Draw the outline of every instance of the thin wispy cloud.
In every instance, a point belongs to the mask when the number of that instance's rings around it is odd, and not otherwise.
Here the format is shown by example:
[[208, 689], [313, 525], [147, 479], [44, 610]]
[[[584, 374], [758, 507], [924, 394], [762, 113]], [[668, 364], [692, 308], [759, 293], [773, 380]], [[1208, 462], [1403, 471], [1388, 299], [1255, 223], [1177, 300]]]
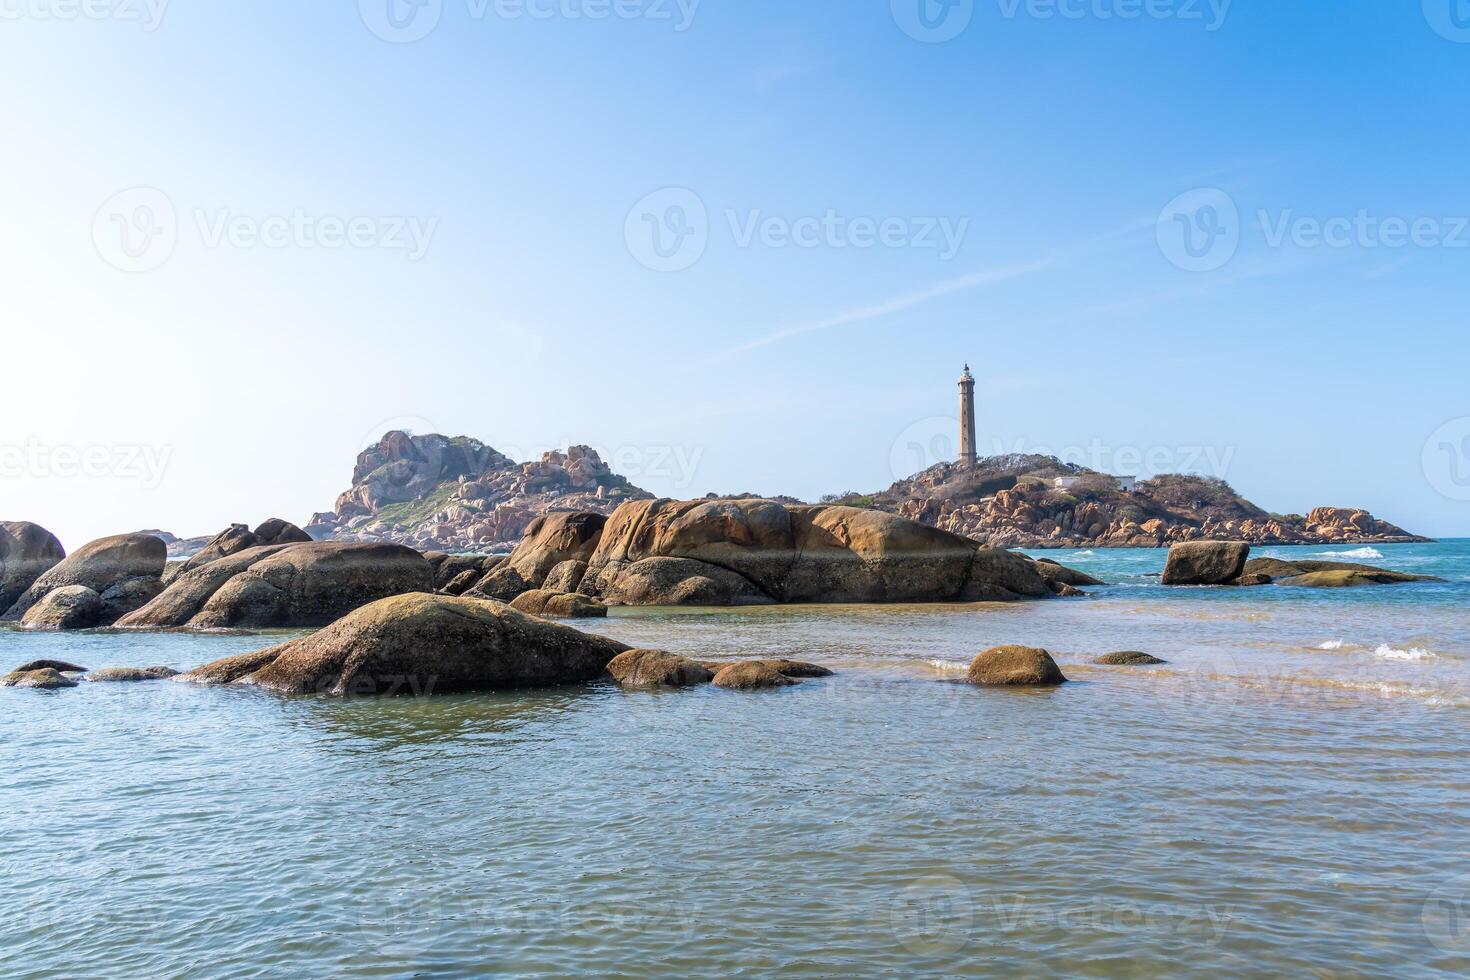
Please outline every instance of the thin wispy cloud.
[[781, 329], [717, 352], [703, 360], [708, 361], [718, 360], [749, 352], [804, 335], [876, 320], [910, 309], [941, 297], [1023, 277], [1055, 265], [1060, 256], [1052, 255], [1029, 263], [991, 268], [937, 283], [926, 288], [881, 302], [848, 309], [823, 318]]

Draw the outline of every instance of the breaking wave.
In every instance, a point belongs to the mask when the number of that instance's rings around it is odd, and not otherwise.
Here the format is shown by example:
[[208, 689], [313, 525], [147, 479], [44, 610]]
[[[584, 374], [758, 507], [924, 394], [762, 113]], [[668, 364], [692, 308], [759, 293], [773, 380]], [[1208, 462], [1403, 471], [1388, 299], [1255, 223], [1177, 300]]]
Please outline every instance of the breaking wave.
[[1381, 559], [1385, 557], [1381, 552], [1371, 547], [1364, 547], [1342, 552], [1316, 552], [1316, 557], [1351, 560], [1366, 559]]
[[1374, 652], [1375, 656], [1385, 659], [1407, 661], [1417, 661], [1436, 658], [1436, 654], [1423, 648], [1411, 648], [1407, 650], [1395, 648], [1387, 644], [1381, 644]]

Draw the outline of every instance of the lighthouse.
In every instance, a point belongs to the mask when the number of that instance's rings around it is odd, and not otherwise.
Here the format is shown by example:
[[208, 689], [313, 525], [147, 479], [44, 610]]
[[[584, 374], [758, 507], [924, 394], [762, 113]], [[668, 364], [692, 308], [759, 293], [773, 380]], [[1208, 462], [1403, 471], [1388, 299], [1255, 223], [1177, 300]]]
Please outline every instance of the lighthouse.
[[977, 462], [974, 389], [974, 380], [967, 363], [958, 383], [959, 387], [960, 401], [959, 465], [963, 468], [973, 468]]

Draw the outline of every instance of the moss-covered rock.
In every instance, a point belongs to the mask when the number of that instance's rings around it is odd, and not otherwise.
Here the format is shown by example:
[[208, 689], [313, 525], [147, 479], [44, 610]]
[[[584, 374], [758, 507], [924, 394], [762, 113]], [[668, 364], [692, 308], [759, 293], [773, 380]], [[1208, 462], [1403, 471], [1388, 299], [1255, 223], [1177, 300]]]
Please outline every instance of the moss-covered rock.
[[38, 670], [13, 672], [0, 680], [0, 686], [49, 690], [79, 686], [78, 682], [53, 669], [47, 668]]
[[1123, 651], [1102, 656], [1095, 660], [1095, 664], [1110, 666], [1137, 666], [1160, 665], [1168, 662], [1146, 653], [1135, 651]]
[[106, 668], [86, 674], [85, 681], [96, 683], [116, 683], [139, 682], [162, 680], [178, 675], [178, 671], [163, 665], [141, 668]]
[[777, 671], [767, 664], [757, 661], [748, 661], [728, 665], [714, 675], [713, 684], [719, 687], [733, 690], [750, 691], [776, 688], [795, 685], [800, 682]]

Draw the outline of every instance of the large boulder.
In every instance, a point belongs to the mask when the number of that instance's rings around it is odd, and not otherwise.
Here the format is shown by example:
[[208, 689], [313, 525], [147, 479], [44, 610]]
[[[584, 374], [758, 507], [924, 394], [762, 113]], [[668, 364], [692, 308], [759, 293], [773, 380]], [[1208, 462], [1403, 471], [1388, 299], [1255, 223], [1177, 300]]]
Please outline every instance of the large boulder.
[[65, 551], [56, 536], [40, 526], [30, 522], [0, 522], [0, 611], [8, 610], [40, 576], [65, 559]]
[[0, 619], [19, 620], [49, 593], [57, 589], [83, 585], [103, 598], [105, 609], [96, 625], [109, 625], [113, 620], [137, 607], [132, 605], [156, 594], [167, 559], [166, 546], [160, 538], [149, 534], [126, 534], [101, 539], [88, 543], [39, 577]]
[[355, 609], [385, 597], [433, 590], [433, 568], [417, 551], [398, 545], [313, 542], [256, 547], [224, 557], [182, 574], [150, 603], [118, 621], [118, 626], [128, 628], [229, 628], [312, 627], [326, 625]]
[[605, 677], [625, 688], [685, 687], [708, 683], [714, 678], [714, 672], [698, 662], [661, 650], [635, 649], [619, 654], [606, 667]]
[[533, 589], [542, 587], [548, 576], [558, 566], [567, 561], [587, 561], [597, 548], [607, 519], [604, 515], [593, 513], [553, 513], [537, 518], [530, 523], [523, 537], [503, 567], [514, 569]]
[[67, 586], [50, 591], [27, 611], [21, 622], [23, 628], [31, 630], [74, 630], [95, 627], [102, 618], [103, 603], [98, 593], [84, 586]]
[[222, 558], [252, 548], [279, 544], [304, 543], [312, 540], [308, 534], [296, 525], [278, 518], [273, 518], [264, 522], [252, 531], [246, 524], [235, 524], [218, 534], [201, 550], [188, 559], [181, 572], [186, 572]]
[[341, 695], [420, 694], [511, 689], [583, 682], [597, 679], [626, 645], [521, 613], [500, 603], [422, 593], [389, 597], [362, 607], [315, 633], [271, 648], [207, 664], [176, 679], [185, 681], [248, 684], [286, 693], [316, 693]]
[[1243, 573], [1250, 551], [1250, 545], [1243, 542], [1193, 541], [1171, 545], [1162, 578], [1163, 585], [1223, 585], [1232, 582]]
[[1055, 583], [1073, 587], [1094, 586], [1104, 586], [1105, 582], [1078, 570], [1062, 565], [1051, 559], [1045, 558], [1036, 559], [1037, 570], [1049, 584]]
[[[964, 601], [1044, 596], [1050, 592], [1034, 561], [1018, 554], [980, 547], [968, 539], [887, 513], [850, 507], [790, 505], [775, 501], [751, 498], [684, 501], [637, 501], [624, 504], [609, 517], [579, 590], [612, 603], [640, 604], [837, 603]], [[679, 565], [646, 566], [650, 560], [677, 561]], [[686, 578], [696, 580], [694, 589], [680, 586]]]
[[522, 594], [510, 603], [512, 607], [527, 614], [551, 618], [591, 618], [606, 617], [608, 612], [607, 606], [598, 601], [579, 594], [537, 589]]
[[1017, 645], [1008, 645], [990, 649], [979, 654], [972, 663], [967, 673], [967, 683], [986, 686], [1056, 686], [1067, 680], [1047, 650]]

